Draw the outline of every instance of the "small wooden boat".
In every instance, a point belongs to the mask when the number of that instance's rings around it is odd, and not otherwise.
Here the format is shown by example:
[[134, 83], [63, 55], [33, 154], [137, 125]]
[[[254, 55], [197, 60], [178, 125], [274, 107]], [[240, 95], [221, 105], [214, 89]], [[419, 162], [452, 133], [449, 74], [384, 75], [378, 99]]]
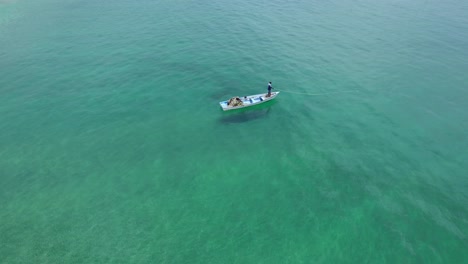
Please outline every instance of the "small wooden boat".
[[241, 97], [234, 97], [226, 101], [223, 101], [219, 103], [223, 110], [224, 111], [238, 109], [247, 107], [263, 103], [271, 100], [275, 98], [279, 93], [280, 92], [272, 92], [270, 96], [268, 98], [266, 93], [260, 94]]

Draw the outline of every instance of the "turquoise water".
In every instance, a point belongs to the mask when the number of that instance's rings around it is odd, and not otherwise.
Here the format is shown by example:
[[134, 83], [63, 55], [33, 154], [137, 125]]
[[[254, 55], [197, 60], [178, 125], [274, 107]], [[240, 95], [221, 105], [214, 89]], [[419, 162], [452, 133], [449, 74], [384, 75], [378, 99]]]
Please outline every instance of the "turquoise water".
[[[165, 0], [155, 1], [25, 0], [0, 0], [0, 263], [467, 263], [468, 255], [468, 89], [468, 2], [459, 0], [439, 1], [368, 1], [211, 1]], [[231, 97], [265, 92], [268, 80], [282, 93], [274, 101], [244, 110], [223, 113], [217, 102]]]

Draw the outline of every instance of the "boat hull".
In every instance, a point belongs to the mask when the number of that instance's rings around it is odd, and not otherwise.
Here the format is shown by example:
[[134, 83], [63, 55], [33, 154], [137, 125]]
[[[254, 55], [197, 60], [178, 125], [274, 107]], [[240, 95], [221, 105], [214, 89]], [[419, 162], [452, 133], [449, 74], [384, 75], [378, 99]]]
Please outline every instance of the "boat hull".
[[241, 100], [243, 104], [238, 106], [231, 106], [227, 105], [228, 101], [225, 101], [219, 102], [220, 105], [224, 112], [225, 111], [239, 109], [248, 107], [260, 104], [274, 99], [279, 93], [280, 92], [273, 92], [272, 91], [271, 96], [267, 97], [266, 94], [261, 94], [246, 96], [241, 98]]

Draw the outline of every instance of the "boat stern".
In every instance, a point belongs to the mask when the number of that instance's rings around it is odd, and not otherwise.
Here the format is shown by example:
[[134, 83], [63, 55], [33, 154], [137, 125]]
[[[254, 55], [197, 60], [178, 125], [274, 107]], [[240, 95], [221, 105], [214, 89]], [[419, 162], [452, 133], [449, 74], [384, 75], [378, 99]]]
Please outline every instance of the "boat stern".
[[226, 111], [228, 107], [227, 102], [228, 101], [224, 101], [219, 103], [221, 107], [223, 110], [224, 111]]

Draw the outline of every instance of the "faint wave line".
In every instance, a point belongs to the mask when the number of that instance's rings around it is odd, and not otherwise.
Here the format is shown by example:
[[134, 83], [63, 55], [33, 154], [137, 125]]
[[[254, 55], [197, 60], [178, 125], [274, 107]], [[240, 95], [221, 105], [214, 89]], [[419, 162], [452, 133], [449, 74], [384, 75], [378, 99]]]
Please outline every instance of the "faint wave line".
[[337, 91], [333, 92], [319, 93], [304, 93], [291, 91], [283, 90], [279, 90], [277, 91], [283, 92], [297, 94], [307, 95], [314, 96], [322, 95], [335, 94], [343, 93], [358, 92], [358, 90], [353, 90]]

